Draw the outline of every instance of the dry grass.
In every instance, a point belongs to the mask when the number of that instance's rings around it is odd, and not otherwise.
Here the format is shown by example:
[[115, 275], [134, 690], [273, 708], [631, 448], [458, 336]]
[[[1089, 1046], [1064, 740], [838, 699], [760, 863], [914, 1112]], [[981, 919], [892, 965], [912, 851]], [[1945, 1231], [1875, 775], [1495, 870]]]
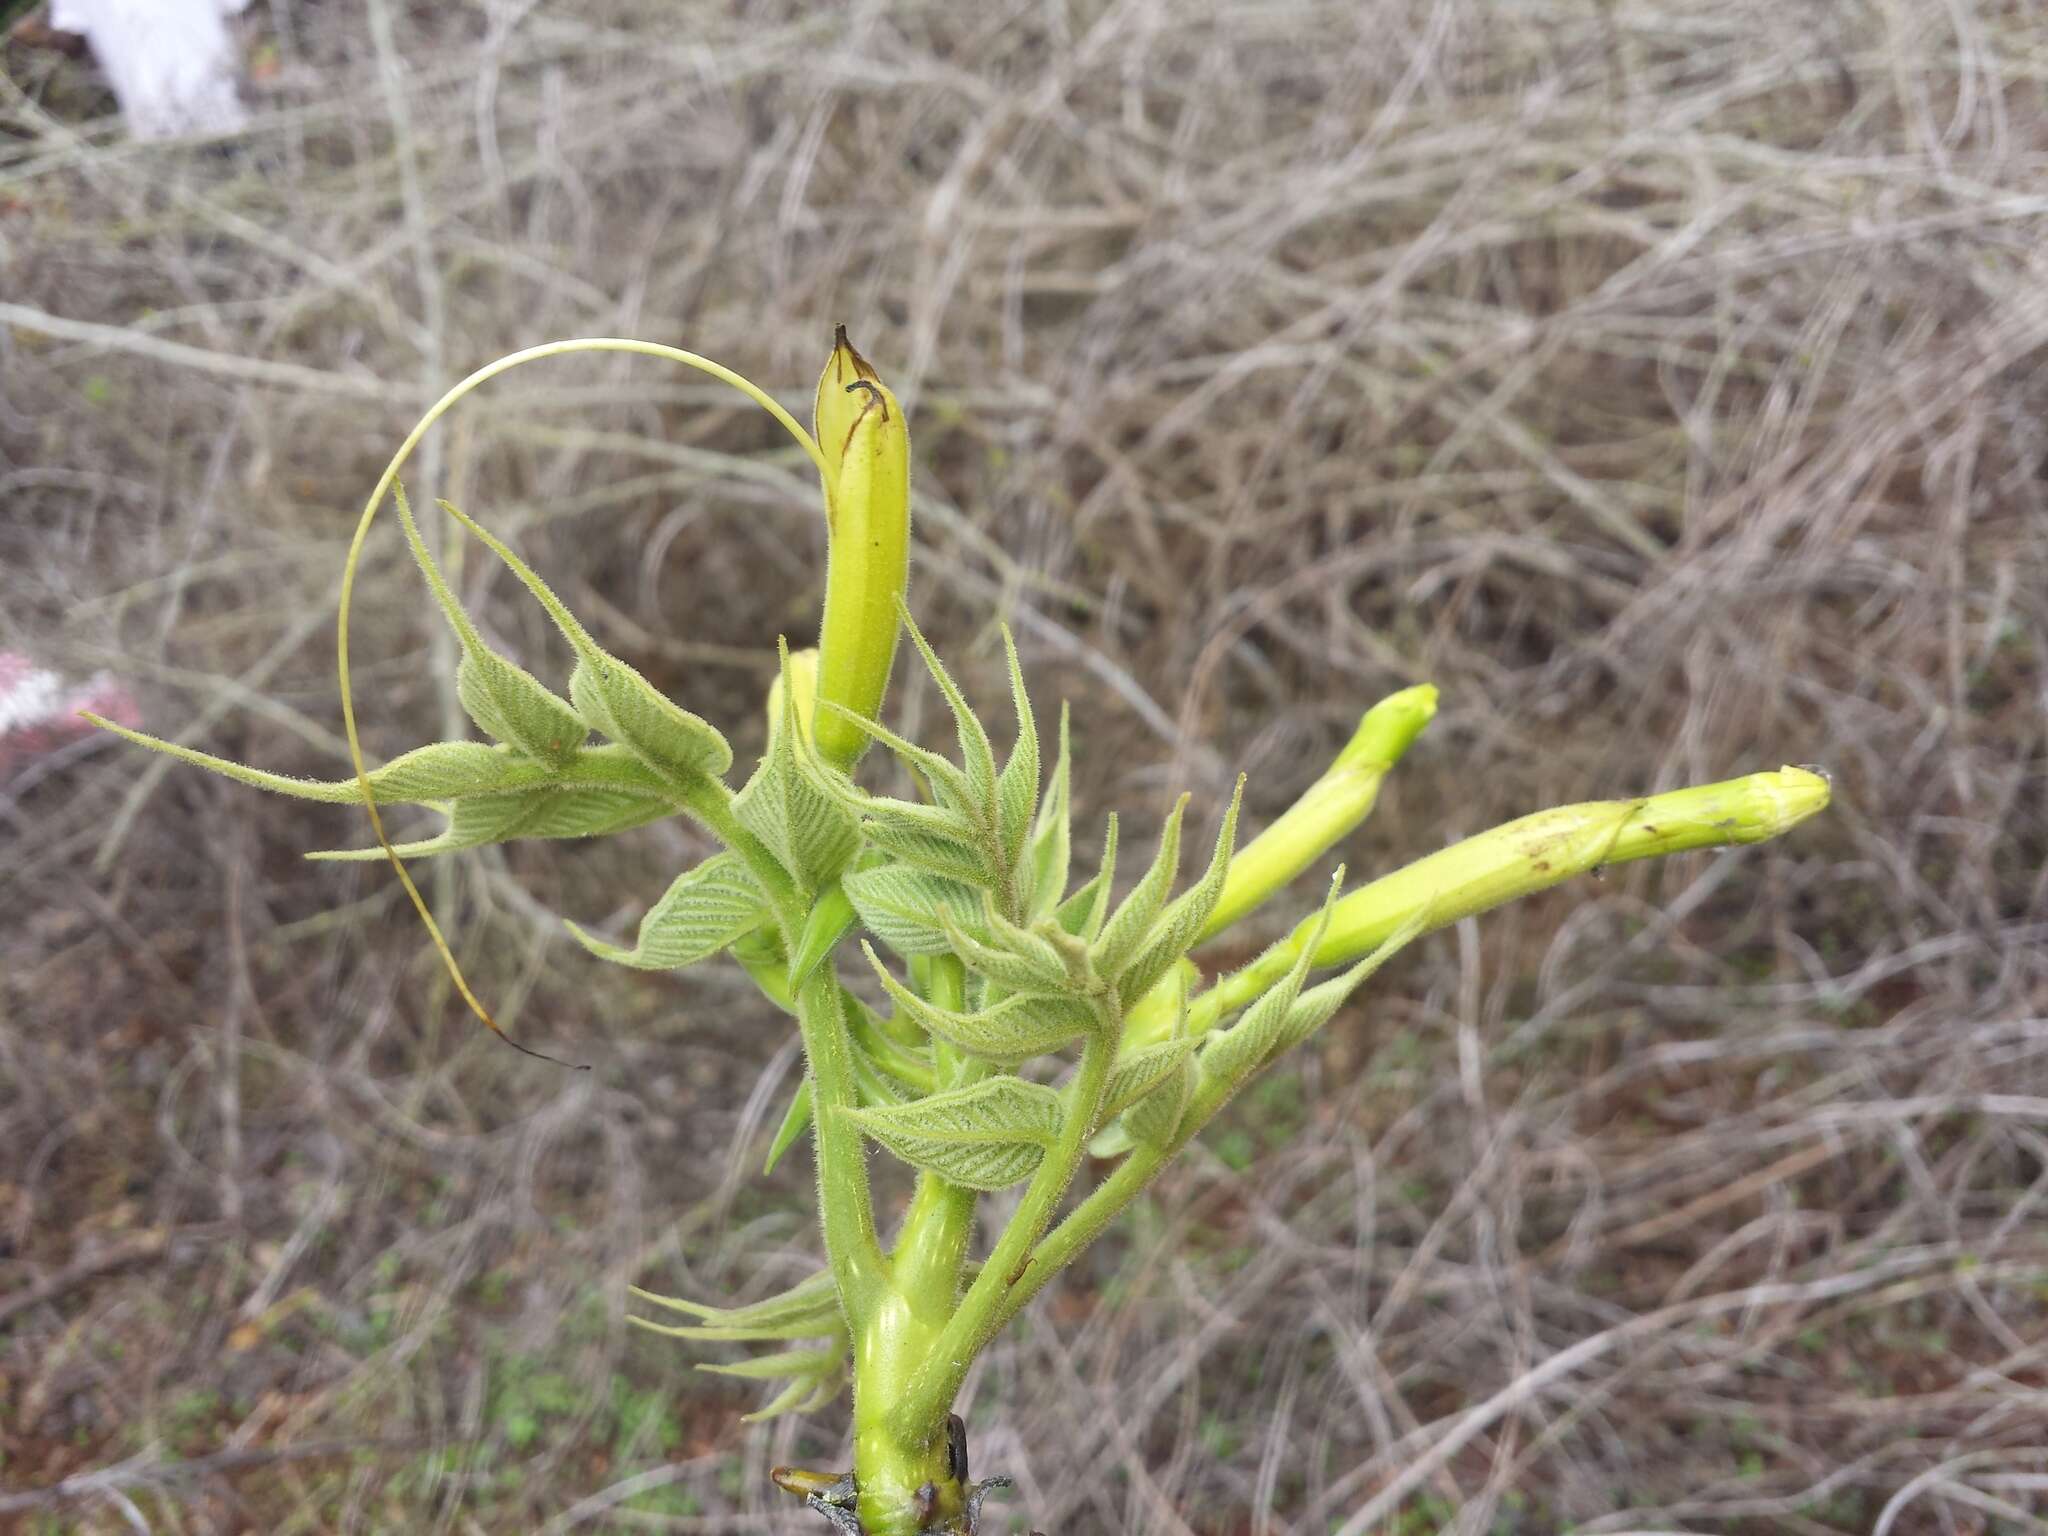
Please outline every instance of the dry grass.
[[[919, 609], [984, 686], [997, 612], [1083, 724], [1082, 804], [1153, 811], [1183, 783], [1211, 807], [1241, 764], [1263, 815], [1284, 804], [1371, 698], [1433, 678], [1447, 706], [1349, 855], [1375, 869], [1534, 806], [1809, 760], [1834, 770], [1837, 807], [1779, 847], [1628, 870], [1445, 935], [1393, 968], [1297, 1069], [1270, 1082], [990, 1359], [971, 1390], [977, 1466], [1019, 1474], [1017, 1509], [1056, 1533], [2028, 1531], [2048, 1527], [2048, 711], [2048, 127], [2039, 5], [1373, 0], [747, 9], [634, 1], [430, 5], [275, 3], [255, 21], [265, 110], [233, 146], [131, 146], [78, 63], [14, 47], [0, 66], [0, 645], [135, 679], [156, 729], [289, 771], [338, 771], [330, 613], [352, 509], [425, 394], [499, 350], [577, 332], [681, 340], [801, 396], [838, 318], [912, 401], [921, 465]], [[773, 1460], [841, 1458], [842, 1414], [743, 1431], [739, 1396], [620, 1324], [624, 1281], [734, 1295], [784, 1277], [810, 1242], [803, 1167], [752, 1181], [786, 1032], [727, 978], [618, 975], [568, 945], [552, 914], [621, 920], [692, 850], [685, 832], [465, 859], [434, 886], [473, 974], [520, 1032], [598, 1066], [570, 1077], [488, 1044], [452, 1005], [385, 873], [301, 864], [360, 825], [101, 750], [0, 788], [0, 1524], [33, 1532], [805, 1530], [764, 1479]], [[411, 479], [509, 531], [616, 645], [748, 745], [766, 645], [812, 622], [821, 544], [808, 473], [749, 408], [642, 361], [604, 358], [515, 374], [462, 414]], [[388, 753], [444, 731], [432, 624], [387, 528], [357, 646], [372, 749]], [[464, 580], [506, 645], [557, 665], [536, 612], [473, 558]]]

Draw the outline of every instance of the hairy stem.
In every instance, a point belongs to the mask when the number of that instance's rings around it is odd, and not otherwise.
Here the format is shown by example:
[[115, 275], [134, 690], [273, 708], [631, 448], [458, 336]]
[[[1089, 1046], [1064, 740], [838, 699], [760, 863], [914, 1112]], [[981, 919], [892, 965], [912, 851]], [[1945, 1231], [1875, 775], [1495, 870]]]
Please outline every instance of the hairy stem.
[[1005, 1230], [895, 1410], [898, 1424], [943, 1422], [972, 1362], [1003, 1322], [1008, 1294], [1031, 1270], [1043, 1267], [1033, 1249], [1050, 1223], [1081, 1162], [1098, 1120], [1117, 1048], [1117, 1031], [1105, 1028], [1088, 1036], [1076, 1074], [1066, 1090], [1060, 1138], [1045, 1156]]
[[813, 1130], [823, 1237], [848, 1324], [858, 1333], [870, 1319], [888, 1283], [888, 1267], [877, 1236], [864, 1149], [859, 1131], [841, 1111], [857, 1107], [858, 1099], [849, 1039], [840, 1000], [840, 985], [833, 966], [819, 966], [798, 994], [798, 1018], [811, 1079]]

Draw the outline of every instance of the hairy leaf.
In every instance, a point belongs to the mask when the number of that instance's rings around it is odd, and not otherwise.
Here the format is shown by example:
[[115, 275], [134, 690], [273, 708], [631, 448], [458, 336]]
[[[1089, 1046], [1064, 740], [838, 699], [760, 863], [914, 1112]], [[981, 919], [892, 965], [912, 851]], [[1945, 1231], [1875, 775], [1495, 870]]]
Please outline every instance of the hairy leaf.
[[570, 681], [570, 696], [579, 715], [593, 728], [627, 748], [656, 771], [675, 779], [722, 776], [732, 764], [731, 748], [722, 735], [706, 721], [673, 703], [633, 667], [603, 651], [539, 576], [497, 538], [445, 500], [440, 505], [492, 550], [531, 592], [576, 651], [578, 660]]
[[940, 918], [941, 911], [949, 915], [954, 923], [970, 933], [980, 929], [981, 892], [962, 883], [900, 865], [884, 865], [874, 869], [849, 873], [842, 878], [842, 886], [866, 928], [904, 956], [945, 953], [950, 947]]
[[815, 890], [838, 876], [858, 850], [860, 838], [856, 817], [808, 773], [797, 752], [800, 737], [794, 687], [788, 683], [789, 657], [785, 646], [782, 651], [782, 719], [771, 728], [768, 749], [752, 779], [733, 801], [733, 811], [739, 822], [761, 840], [804, 890]]
[[593, 954], [622, 965], [649, 970], [676, 970], [715, 955], [768, 920], [770, 915], [764, 897], [737, 856], [721, 852], [680, 875], [642, 919], [636, 944], [630, 949], [608, 943], [569, 923], [570, 932]]
[[1058, 905], [1054, 918], [1063, 931], [1092, 944], [1100, 933], [1110, 902], [1117, 859], [1118, 839], [1118, 819], [1112, 814], [1108, 820], [1100, 866], [1096, 875]]
[[795, 1094], [787, 1108], [773, 1139], [763, 1167], [763, 1175], [772, 1173], [782, 1157], [810, 1125], [813, 1104], [810, 1078], [807, 1072], [798, 1082]]
[[1162, 828], [1158, 851], [1151, 866], [1113, 913], [1093, 946], [1092, 955], [1098, 973], [1109, 978], [1119, 974], [1150, 930], [1162, 908], [1178, 872], [1182, 823], [1189, 796], [1181, 795]]
[[1090, 1149], [1098, 1156], [1111, 1157], [1128, 1152], [1134, 1144], [1165, 1145], [1174, 1137], [1197, 1082], [1193, 1061], [1194, 1042], [1185, 1035], [1188, 1017], [1188, 984], [1184, 970], [1174, 985], [1173, 1038], [1121, 1053], [1105, 1097], [1105, 1114], [1121, 1110], [1120, 1119], [1097, 1136]]
[[571, 706], [518, 666], [489, 649], [446, 582], [420, 533], [401, 484], [394, 486], [395, 501], [407, 540], [431, 590], [464, 651], [456, 673], [457, 698], [470, 717], [488, 735], [542, 761], [561, 767], [586, 742], [590, 727]]
[[1051, 915], [1062, 900], [1068, 879], [1071, 849], [1070, 814], [1070, 738], [1069, 711], [1063, 703], [1061, 710], [1058, 757], [1036, 817], [1030, 844], [1031, 895], [1026, 914], [1035, 919]]
[[1046, 937], [1011, 924], [993, 909], [993, 903], [986, 903], [982, 917], [988, 942], [975, 939], [949, 921], [943, 923], [952, 949], [970, 971], [1013, 992], [1067, 992], [1074, 984], [1074, 976], [1060, 950]]
[[1369, 977], [1429, 926], [1430, 912], [1426, 906], [1366, 956], [1341, 974], [1302, 992], [1290, 1009], [1277, 1033], [1267, 1061], [1303, 1042], [1319, 1030]]
[[1245, 780], [1240, 776], [1217, 838], [1211, 860], [1202, 879], [1168, 905], [1148, 931], [1135, 954], [1115, 977], [1121, 1000], [1127, 1006], [1143, 996], [1195, 944], [1222, 894], [1232, 853]]
[[1210, 1034], [1203, 1043], [1199, 1058], [1202, 1078], [1218, 1082], [1232, 1092], [1272, 1057], [1286, 1033], [1289, 1016], [1298, 999], [1317, 944], [1328, 927], [1343, 874], [1341, 867], [1334, 876], [1327, 900], [1318, 915], [1311, 942], [1303, 946], [1289, 971], [1245, 1010], [1236, 1023], [1227, 1030]]
[[875, 1012], [849, 990], [841, 987], [841, 1000], [849, 1032], [857, 1052], [914, 1096], [929, 1094], [937, 1087], [936, 1074], [927, 1051], [907, 1045], [893, 1037]]
[[[891, 751], [915, 775], [927, 785], [942, 808], [964, 813], [972, 806], [974, 796], [962, 771], [942, 756], [914, 743], [883, 726], [827, 700], [820, 700], [820, 708], [842, 717]], [[864, 801], [880, 797], [867, 797], [848, 779], [844, 779], [852, 794]]]
[[[1014, 869], [1024, 862], [1039, 790], [1040, 752], [1037, 730], [1012, 634], [1005, 625], [1003, 635], [1017, 725], [1017, 738], [995, 786], [996, 833], [1007, 863]], [[1026, 871], [1035, 888], [1035, 870]]]
[[930, 1034], [975, 1057], [1008, 1067], [1066, 1046], [1098, 1026], [1098, 1016], [1088, 1004], [1072, 997], [1022, 993], [975, 1012], [961, 1012], [943, 1008], [917, 995], [895, 979], [868, 946], [867, 956], [900, 1011]]
[[792, 1380], [762, 1408], [741, 1415], [740, 1422], [746, 1424], [764, 1423], [791, 1412], [807, 1412], [828, 1402], [836, 1395], [844, 1380], [846, 1363], [842, 1360], [839, 1371], [816, 1378], [798, 1378]]
[[[894, 810], [876, 810], [862, 825], [870, 847], [900, 862], [943, 877], [989, 889], [997, 883], [1001, 876], [976, 844], [962, 819], [960, 836], [931, 829]], [[902, 805], [907, 811], [932, 811], [942, 816], [957, 816], [928, 806]]]
[[1170, 1077], [1180, 1073], [1193, 1054], [1193, 1041], [1186, 1039], [1172, 1039], [1144, 1047], [1121, 1058], [1114, 1065], [1106, 1091], [1102, 1113], [1105, 1119], [1124, 1111], [1151, 1093]]
[[[1161, 1080], [1124, 1110], [1119, 1125], [1133, 1141], [1154, 1147], [1168, 1145], [1176, 1134], [1195, 1087], [1196, 1075], [1191, 1056], [1183, 1052]], [[1167, 1042], [1184, 1045], [1188, 1042]]]
[[568, 704], [511, 661], [486, 650], [466, 653], [456, 665], [456, 697], [469, 717], [487, 734], [547, 763], [564, 763], [587, 742], [591, 727]]
[[[392, 851], [402, 858], [426, 857], [521, 838], [562, 838], [607, 836], [675, 813], [670, 801], [632, 792], [607, 789], [568, 789], [550, 786], [518, 793], [480, 795], [453, 802], [445, 831], [433, 838], [394, 845]], [[381, 847], [310, 852], [308, 859], [328, 861], [366, 861], [386, 857]]]
[[705, 1372], [752, 1380], [781, 1380], [795, 1378], [808, 1382], [837, 1366], [843, 1358], [843, 1351], [836, 1349], [786, 1351], [727, 1364], [701, 1363], [696, 1368]]
[[841, 1316], [838, 1292], [830, 1270], [817, 1271], [793, 1287], [759, 1301], [736, 1307], [717, 1307], [652, 1293], [634, 1286], [628, 1291], [638, 1299], [694, 1317], [708, 1330], [780, 1328], [786, 1331], [778, 1334], [759, 1334], [755, 1337], [801, 1338], [823, 1334], [836, 1327]]
[[[583, 750], [558, 769], [511, 748], [475, 742], [442, 742], [415, 749], [368, 773], [372, 796], [378, 805], [409, 803], [430, 804], [538, 788], [611, 789], [669, 799], [669, 788], [621, 749], [602, 747]], [[301, 799], [332, 804], [362, 804], [361, 786], [354, 777], [328, 781], [305, 780], [268, 772], [150, 736], [105, 720], [100, 726], [136, 744], [254, 787]]]
[[965, 807], [980, 825], [993, 830], [997, 777], [992, 747], [981, 723], [905, 608], [901, 609], [902, 624], [919, 652], [954, 717], [969, 805]]
[[796, 955], [788, 962], [787, 985], [792, 992], [799, 990], [816, 968], [827, 960], [856, 920], [856, 912], [840, 884], [836, 880], [819, 891], [799, 937]]
[[1013, 1077], [995, 1077], [892, 1108], [845, 1111], [859, 1128], [903, 1160], [968, 1188], [991, 1192], [1029, 1178], [1059, 1134], [1061, 1118], [1060, 1096], [1052, 1089]]
[[673, 703], [639, 672], [626, 663], [591, 646], [592, 654], [580, 657], [570, 677], [570, 694], [580, 712], [602, 734], [628, 748], [654, 769], [677, 779], [722, 776], [732, 764], [731, 748], [722, 735], [706, 721]]

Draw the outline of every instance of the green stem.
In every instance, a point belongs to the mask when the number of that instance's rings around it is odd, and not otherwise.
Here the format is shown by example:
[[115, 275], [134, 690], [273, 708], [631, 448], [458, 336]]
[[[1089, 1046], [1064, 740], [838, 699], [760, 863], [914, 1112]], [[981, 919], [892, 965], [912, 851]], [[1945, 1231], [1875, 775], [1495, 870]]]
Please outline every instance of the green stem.
[[995, 1328], [1006, 1326], [1052, 1277], [1074, 1261], [1153, 1179], [1189, 1137], [1177, 1136], [1171, 1147], [1138, 1146], [1037, 1245], [1029, 1271], [1002, 1298]]
[[926, 1170], [921, 1171], [891, 1259], [895, 1286], [914, 1297], [921, 1310], [947, 1315], [955, 1304], [976, 1210], [975, 1193]]
[[[892, 1261], [897, 1285], [911, 1295], [920, 1306], [942, 1317], [949, 1315], [958, 1296], [961, 1272], [972, 1231], [977, 1199], [975, 1192], [947, 1181], [928, 1170], [920, 1170], [912, 1204], [907, 1212]], [[927, 969], [928, 997], [939, 1008], [958, 1012], [965, 1004], [965, 970], [956, 956], [933, 956]], [[941, 1060], [937, 1072], [939, 1082], [946, 1082], [946, 1063]]]
[[1117, 1049], [1118, 1031], [1104, 1028], [1089, 1036], [1066, 1094], [1060, 1136], [1046, 1155], [1000, 1239], [894, 1410], [893, 1422], [906, 1427], [943, 1421], [974, 1359], [1002, 1325], [1009, 1293], [1044, 1264], [1032, 1250], [1050, 1223], [1085, 1154], [1087, 1142], [1095, 1130]]
[[[923, 1169], [890, 1259], [890, 1288], [858, 1339], [855, 1362], [855, 1472], [860, 1491], [860, 1519], [869, 1536], [909, 1536], [926, 1520], [958, 1517], [967, 1495], [951, 1465], [944, 1416], [906, 1419], [896, 1411], [906, 1388], [936, 1346], [955, 1305], [974, 1223], [977, 1196]], [[965, 971], [956, 957], [936, 955], [917, 968], [916, 979], [936, 1005], [956, 1011], [964, 1005]], [[944, 1081], [945, 1062], [938, 1062], [938, 1076]], [[929, 1508], [919, 1494], [930, 1488]]]
[[963, 1511], [966, 1493], [949, 1457], [944, 1409], [937, 1416], [907, 1423], [898, 1411], [906, 1387], [934, 1347], [944, 1323], [944, 1311], [929, 1312], [914, 1293], [891, 1285], [883, 1290], [867, 1323], [855, 1335], [854, 1382], [855, 1475], [858, 1486], [858, 1514], [865, 1536], [918, 1536], [943, 1519], [947, 1530]]

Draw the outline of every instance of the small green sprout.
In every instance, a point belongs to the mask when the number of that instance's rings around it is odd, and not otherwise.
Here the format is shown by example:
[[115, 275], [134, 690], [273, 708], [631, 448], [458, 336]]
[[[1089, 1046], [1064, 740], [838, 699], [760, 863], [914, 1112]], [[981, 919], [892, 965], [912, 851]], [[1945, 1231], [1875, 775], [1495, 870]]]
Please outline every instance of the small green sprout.
[[[290, 779], [99, 722], [128, 739], [263, 790], [366, 807], [375, 845], [313, 856], [389, 860], [470, 1007], [494, 1030], [407, 873], [406, 862], [519, 838], [594, 838], [678, 814], [693, 819], [721, 845], [650, 902], [630, 943], [569, 926], [594, 957], [631, 967], [677, 971], [729, 952], [800, 1032], [805, 1069], [768, 1161], [810, 1134], [824, 1261], [796, 1286], [740, 1308], [632, 1291], [680, 1323], [635, 1318], [645, 1330], [692, 1342], [772, 1346], [742, 1362], [703, 1367], [769, 1386], [755, 1419], [825, 1407], [852, 1385], [853, 1467], [841, 1473], [778, 1469], [774, 1478], [847, 1536], [971, 1535], [1000, 1477], [972, 1481], [957, 1397], [977, 1355], [1266, 1065], [1313, 1037], [1386, 961], [1423, 933], [1608, 864], [1777, 837], [1827, 806], [1830, 786], [1819, 771], [1792, 767], [1664, 794], [1545, 810], [1439, 850], [1346, 894], [1343, 870], [1290, 934], [1249, 964], [1209, 980], [1194, 957], [1204, 945], [1284, 893], [1368, 816], [1382, 783], [1436, 714], [1436, 689], [1408, 687], [1367, 709], [1351, 742], [1293, 807], [1240, 847], [1241, 780], [1207, 849], [1184, 849], [1184, 796], [1141, 856], [1108, 820], [1093, 867], [1077, 872], [1066, 712], [1049, 750], [1006, 632], [1012, 747], [1000, 760], [981, 718], [908, 615], [909, 437], [900, 404], [840, 329], [817, 390], [813, 436], [761, 388], [695, 353], [612, 337], [550, 344], [492, 362], [444, 395], [402, 444], [366, 504], [344, 574], [337, 656], [353, 775], [330, 783]], [[781, 422], [820, 475], [830, 551], [818, 651], [782, 649], [762, 759], [737, 787], [726, 737], [602, 646], [518, 554], [459, 509], [441, 505], [524, 584], [576, 653], [562, 692], [488, 647], [436, 565], [396, 477], [427, 428], [466, 395], [511, 367], [590, 349], [635, 352], [684, 363], [733, 384]], [[389, 495], [433, 601], [458, 638], [457, 699], [487, 741], [442, 741], [370, 769], [362, 754], [348, 675], [348, 613], [364, 539]], [[948, 709], [951, 750], [908, 741], [880, 721], [900, 634], [906, 632]], [[885, 1234], [870, 1178], [871, 1142], [915, 1171], [914, 1191]], [[918, 793], [899, 799], [857, 783], [851, 771], [874, 743], [900, 760]], [[392, 844], [380, 810], [420, 804], [444, 819], [434, 836]], [[1021, 1190], [1009, 1216], [978, 1256], [972, 1240], [986, 1194]], [[879, 1009], [844, 984], [841, 965], [878, 983]]]

